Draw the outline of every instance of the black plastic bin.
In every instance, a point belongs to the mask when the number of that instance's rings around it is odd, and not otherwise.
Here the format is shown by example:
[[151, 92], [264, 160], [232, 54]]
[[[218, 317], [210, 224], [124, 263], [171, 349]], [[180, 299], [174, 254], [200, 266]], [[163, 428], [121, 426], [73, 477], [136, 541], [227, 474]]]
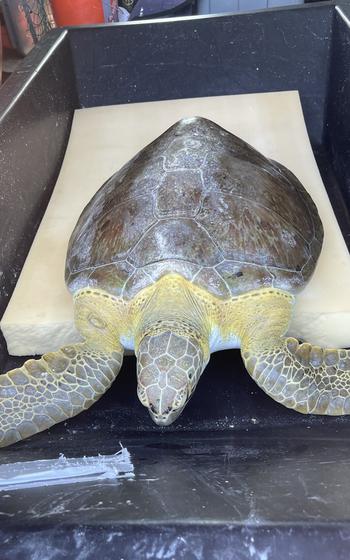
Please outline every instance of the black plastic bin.
[[[131, 451], [136, 477], [121, 484], [85, 484], [0, 493], [0, 559], [103, 559], [268, 560], [294, 559], [349, 560], [350, 552], [350, 418], [302, 416], [274, 402], [259, 389], [244, 370], [238, 350], [214, 354], [189, 406], [173, 427], [161, 429], [152, 424], [136, 397], [135, 360], [126, 357], [122, 372], [111, 390], [91, 410], [42, 434], [0, 451], [0, 463], [58, 457], [59, 453], [76, 456], [116, 452], [119, 440]], [[348, 246], [350, 241], [350, 4], [323, 3], [247, 14], [154, 21], [53, 31], [32, 51], [0, 90], [0, 313], [5, 309], [57, 178], [69, 135], [74, 108], [177, 98], [298, 89], [315, 155]], [[2, 344], [2, 372], [24, 361], [10, 358]]]

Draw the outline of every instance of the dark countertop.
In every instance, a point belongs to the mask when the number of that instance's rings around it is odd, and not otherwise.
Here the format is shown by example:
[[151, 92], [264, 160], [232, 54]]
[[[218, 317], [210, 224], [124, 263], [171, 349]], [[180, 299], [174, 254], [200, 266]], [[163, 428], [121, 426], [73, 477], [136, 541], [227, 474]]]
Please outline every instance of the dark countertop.
[[350, 419], [304, 416], [286, 409], [266, 396], [242, 369], [238, 351], [226, 351], [214, 355], [191, 402], [178, 423], [171, 428], [159, 428], [151, 423], [146, 410], [138, 403], [135, 388], [135, 360], [127, 357], [120, 377], [104, 397], [87, 412], [30, 439], [0, 451], [0, 463], [56, 458], [62, 452], [68, 457], [91, 456], [116, 453], [121, 443], [130, 451], [135, 478], [114, 481], [85, 483], [0, 492], [0, 554], [2, 559], [18, 560], [23, 557], [24, 551], [35, 550], [34, 559], [43, 560], [70, 558], [91, 559], [96, 557], [139, 560], [146, 558], [203, 560], [242, 559], [270, 560], [301, 557], [290, 552], [303, 546], [304, 558], [315, 558], [319, 547], [322, 559], [348, 560], [350, 543], [350, 456], [349, 451]]

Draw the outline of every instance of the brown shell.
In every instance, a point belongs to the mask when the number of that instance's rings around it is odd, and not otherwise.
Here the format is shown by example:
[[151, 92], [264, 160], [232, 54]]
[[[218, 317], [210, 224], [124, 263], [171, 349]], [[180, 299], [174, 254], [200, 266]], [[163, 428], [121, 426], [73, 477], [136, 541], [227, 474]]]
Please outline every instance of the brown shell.
[[139, 153], [103, 185], [84, 210], [71, 237], [66, 262], [66, 281], [72, 292], [87, 286], [102, 288], [115, 295], [121, 295], [128, 299], [166, 273], [176, 272], [217, 296], [226, 297], [262, 287], [276, 287], [294, 293], [303, 287], [313, 272], [322, 245], [323, 229], [315, 204], [296, 177], [281, 165], [265, 157], [243, 141], [214, 123], [201, 117], [180, 120]]

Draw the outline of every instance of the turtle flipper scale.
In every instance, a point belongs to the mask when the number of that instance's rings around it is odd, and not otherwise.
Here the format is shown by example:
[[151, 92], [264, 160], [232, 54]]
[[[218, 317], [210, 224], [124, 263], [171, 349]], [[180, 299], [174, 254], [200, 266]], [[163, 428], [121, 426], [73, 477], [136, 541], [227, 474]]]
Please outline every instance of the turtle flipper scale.
[[4, 447], [48, 428], [57, 423], [74, 416], [90, 407], [95, 401], [99, 399], [110, 386], [118, 374], [121, 367], [123, 357], [122, 350], [118, 348], [111, 352], [100, 349], [96, 350], [85, 342], [64, 347], [61, 350], [43, 355], [39, 360], [32, 359], [25, 362], [23, 366], [0, 376], [0, 447]]
[[241, 338], [241, 352], [247, 370], [259, 386], [270, 396], [287, 407], [306, 414], [341, 415], [350, 414], [350, 351], [342, 349], [326, 349], [306, 343], [299, 344], [296, 339], [284, 336], [287, 329], [290, 317], [292, 298], [281, 299], [282, 294], [271, 290], [263, 302], [256, 298], [258, 304], [255, 308], [255, 320], [253, 319], [254, 311], [249, 302], [245, 311], [246, 326]]

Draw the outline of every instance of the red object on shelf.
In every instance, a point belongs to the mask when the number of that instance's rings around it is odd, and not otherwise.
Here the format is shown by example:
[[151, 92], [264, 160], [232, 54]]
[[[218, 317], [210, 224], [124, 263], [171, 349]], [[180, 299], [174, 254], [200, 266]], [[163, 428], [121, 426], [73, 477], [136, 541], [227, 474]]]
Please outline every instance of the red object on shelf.
[[57, 26], [66, 26], [90, 24], [104, 23], [104, 13], [102, 4], [102, 0], [51, 0], [51, 5], [54, 18]]
[[9, 49], [13, 48], [10, 41], [5, 25], [0, 25], [0, 29], [2, 44], [3, 48], [7, 48]]

